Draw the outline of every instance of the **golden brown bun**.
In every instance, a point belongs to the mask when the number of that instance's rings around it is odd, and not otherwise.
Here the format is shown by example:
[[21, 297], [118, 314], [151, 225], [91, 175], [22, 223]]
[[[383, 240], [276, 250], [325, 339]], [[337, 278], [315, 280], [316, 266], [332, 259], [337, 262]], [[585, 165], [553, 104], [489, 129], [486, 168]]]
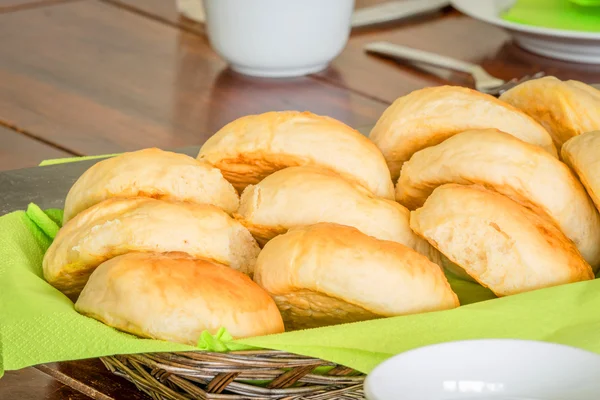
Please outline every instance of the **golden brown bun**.
[[453, 308], [459, 305], [458, 299], [446, 279], [440, 267], [412, 249], [395, 242], [382, 241], [366, 235], [351, 227], [328, 223], [321, 223], [315, 225], [292, 229], [268, 242], [258, 257], [254, 278], [257, 283], [272, 295], [280, 310], [287, 328], [308, 328], [385, 317]]
[[398, 177], [403, 163], [409, 160], [414, 153], [424, 148], [438, 144], [457, 133], [473, 129], [496, 128], [525, 141], [540, 146], [554, 156], [557, 154], [550, 136], [546, 130], [531, 118], [515, 108], [491, 96], [466, 88], [454, 86], [440, 86], [418, 90], [397, 99], [382, 115], [370, 134], [370, 138], [383, 152], [391, 172], [394, 182]]
[[[596, 206], [600, 211], [600, 131], [593, 131], [574, 137], [566, 142], [561, 149], [561, 155], [563, 159], [575, 172], [579, 177]], [[596, 243], [600, 248], [600, 241]]]
[[207, 161], [221, 170], [223, 174], [240, 192], [248, 185], [257, 183], [265, 177], [276, 171], [290, 166], [313, 165], [333, 170], [347, 179], [362, 185], [376, 195], [385, 198], [394, 199], [393, 184], [383, 156], [376, 146], [367, 138], [348, 126], [334, 119], [305, 112], [285, 111], [287, 112], [271, 112], [243, 117], [228, 124], [205, 142], [197, 158]]
[[[537, 146], [526, 143], [508, 134], [492, 129], [459, 133], [438, 145], [417, 152], [403, 166], [396, 190], [397, 200], [411, 209], [420, 208], [435, 188], [446, 183], [477, 184], [505, 195], [537, 213], [544, 213], [573, 241], [588, 263], [597, 270], [600, 265], [600, 216], [574, 173], [564, 164]], [[596, 154], [600, 154], [600, 147]]]
[[594, 279], [592, 270], [569, 239], [549, 221], [504, 196], [477, 186], [466, 186], [448, 183], [435, 189], [422, 208], [411, 213], [411, 227], [428, 240], [453, 262], [463, 268], [471, 276], [499, 296], [509, 295], [552, 286], [585, 280]]
[[114, 197], [148, 197], [160, 199], [213, 204], [230, 213], [234, 212], [239, 204], [239, 197], [232, 185], [224, 179], [220, 171], [209, 164], [197, 160], [186, 155], [151, 148], [128, 153], [101, 161], [90, 168], [77, 180], [68, 193], [65, 203], [63, 224], [67, 222], [80, 212], [106, 199]]
[[304, 166], [287, 168], [274, 173], [255, 185], [248, 186], [242, 194], [240, 207], [235, 217], [247, 227], [260, 244], [264, 245], [267, 241], [293, 227], [311, 225], [320, 222], [330, 222], [354, 227], [366, 234], [382, 240], [396, 241], [414, 249], [430, 258], [432, 261], [440, 263], [439, 253], [410, 229], [409, 222], [409, 212], [406, 208], [394, 201], [379, 198], [360, 186], [347, 181], [334, 172], [314, 167]]
[[75, 296], [80, 292], [93, 270], [101, 263], [108, 259], [131, 251], [154, 252], [184, 252], [194, 257], [205, 258], [230, 266], [245, 273], [251, 273], [259, 251], [259, 247], [248, 230], [215, 205], [171, 202], [138, 197], [136, 198], [115, 198], [106, 200], [93, 206], [82, 212], [62, 227], [44, 257], [43, 266], [44, 277], [49, 283], [69, 296]]
[[538, 79], [527, 81], [509, 90], [500, 96], [500, 100], [504, 101], [523, 111], [544, 126], [551, 135], [557, 148], [560, 150], [565, 141], [582, 133], [595, 130], [600, 130], [600, 91], [584, 83], [572, 80], [563, 81], [551, 76]]
[[195, 346], [204, 329], [213, 335], [223, 326], [235, 339], [283, 332], [284, 328], [281, 316], [275, 304], [266, 292], [245, 275], [230, 268], [203, 260], [195, 260], [181, 254], [129, 253], [104, 262], [94, 271], [75, 305], [76, 310], [117, 329], [143, 337], [178, 342]]

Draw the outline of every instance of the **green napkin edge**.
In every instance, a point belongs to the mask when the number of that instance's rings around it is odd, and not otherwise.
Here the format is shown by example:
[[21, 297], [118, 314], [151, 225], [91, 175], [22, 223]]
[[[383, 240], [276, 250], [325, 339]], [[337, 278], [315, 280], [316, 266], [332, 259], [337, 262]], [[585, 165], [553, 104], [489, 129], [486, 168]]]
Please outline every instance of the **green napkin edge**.
[[568, 0], [572, 3], [576, 4], [580, 6], [587, 7], [600, 7], [600, 0]]
[[41, 161], [38, 166], [48, 166], [68, 163], [75, 162], [98, 159], [115, 157], [120, 155], [124, 153], [117, 153], [113, 154], [98, 155], [86, 156], [80, 156], [61, 158], [53, 159], [49, 159]]
[[[323, 358], [333, 362], [340, 362], [345, 361], [320, 356], [321, 350], [319, 346], [311, 346], [307, 349], [300, 346], [291, 345], [284, 343], [280, 346], [276, 337], [279, 335], [265, 335], [258, 337], [234, 340], [227, 330], [222, 328], [214, 335], [205, 330], [200, 336], [196, 347], [163, 341], [136, 337], [117, 330], [92, 319], [94, 323], [98, 324], [99, 329], [107, 329], [130, 337], [140, 341], [140, 347], [145, 347], [143, 343], [148, 343], [151, 349], [139, 349], [135, 351], [119, 351], [118, 354], [135, 354], [155, 352], [202, 351], [223, 352], [268, 349], [286, 351], [297, 349], [297, 353], [319, 358]], [[57, 209], [43, 210], [34, 203], [30, 203], [25, 211], [16, 211], [0, 218], [8, 217], [17, 213], [32, 235], [45, 235], [49, 244], [61, 228], [63, 210]], [[337, 353], [343, 353], [345, 358], [350, 357], [360, 359], [357, 370], [367, 373], [378, 363], [394, 355], [386, 353], [379, 353], [353, 348], [345, 349], [336, 347]], [[39, 360], [39, 363], [69, 361], [79, 359], [71, 356], [67, 358], [55, 357]], [[13, 361], [9, 366], [11, 371], [30, 366], [30, 363], [17, 363]], [[116, 355], [109, 352], [96, 352], [94, 357], [102, 357]], [[456, 279], [464, 285], [478, 285], [474, 283]], [[0, 365], [0, 378], [6, 366]], [[0, 364], [4, 359], [4, 354], [0, 352]], [[159, 349], [149, 343], [160, 344]], [[82, 318], [91, 318], [81, 315], [77, 315]], [[44, 277], [38, 276], [42, 281]], [[455, 279], [451, 276], [449, 281]], [[477, 295], [478, 300], [483, 299]], [[482, 291], [487, 289], [480, 287]], [[273, 343], [268, 342], [274, 339]]]
[[[73, 308], [73, 313], [77, 313], [77, 317], [91, 320], [101, 329], [107, 329], [114, 333], [128, 337], [138, 342], [138, 349], [134, 351], [121, 351], [117, 353], [107, 352], [96, 352], [94, 358], [118, 355], [166, 352], [200, 351], [219, 352], [258, 350], [256, 346], [235, 342], [227, 330], [223, 328], [213, 335], [206, 331], [202, 332], [196, 346], [154, 339], [142, 338], [118, 330], [86, 316], [79, 314]], [[30, 203], [25, 211], [19, 210], [0, 216], [0, 219], [11, 218], [18, 218], [31, 235], [46, 238], [42, 240], [49, 244], [57, 233], [61, 225], [63, 210], [59, 209], [42, 210], [37, 204]], [[13, 361], [6, 364], [3, 345], [4, 341], [2, 327], [0, 323], [0, 379], [4, 376], [5, 370], [17, 370], [32, 366], [31, 362], [17, 362]], [[83, 359], [88, 357], [59, 357], [44, 359], [38, 359], [38, 364], [53, 362], [72, 361]], [[65, 296], [44, 281], [48, 287], [60, 296]], [[4, 306], [3, 295], [0, 291], [0, 311]], [[152, 349], [144, 349], [146, 343]], [[43, 277], [38, 276], [43, 282]]]
[[[600, 281], [586, 281], [539, 290], [497, 299], [493, 303], [488, 300], [450, 310], [352, 323], [302, 331], [296, 331], [237, 340], [230, 342], [230, 337], [222, 330], [212, 337], [201, 335], [198, 347], [148, 339], [142, 339], [123, 333], [135, 340], [138, 346], [136, 351], [120, 351], [116, 354], [134, 354], [155, 352], [199, 351], [203, 347], [212, 347], [216, 350], [230, 351], [240, 349], [230, 343], [246, 345], [252, 348], [265, 348], [290, 352], [352, 366], [356, 370], [366, 373], [370, 372], [377, 364], [398, 353], [430, 344], [431, 338], [425, 337], [424, 333], [441, 326], [437, 315], [445, 315], [454, 321], [458, 315], [461, 320], [473, 323], [465, 330], [455, 332], [451, 335], [437, 336], [436, 343], [460, 340], [491, 338], [515, 338], [509, 325], [504, 330], [504, 325], [483, 326], [477, 323], [478, 316], [483, 312], [487, 315], [505, 312], [500, 305], [509, 303], [526, 309], [539, 302], [531, 302], [543, 291], [549, 300], [559, 298], [567, 308], [575, 302], [578, 308], [582, 307], [591, 300], [595, 300]], [[588, 336], [577, 336], [577, 343], [573, 344], [573, 338], [564, 333], [578, 329], [577, 325], [557, 326], [552, 315], [544, 314], [535, 329], [530, 326], [526, 332], [517, 332], [516, 338], [561, 343], [586, 349], [600, 353], [600, 343], [596, 336], [589, 336], [589, 329], [582, 332]], [[389, 347], [374, 350], [377, 346], [369, 345], [367, 336], [362, 338], [364, 345], [353, 341], [341, 346], [344, 337], [351, 336], [366, 330], [378, 332], [391, 322], [395, 322], [392, 334], [402, 336], [402, 331], [413, 332], [411, 336]], [[34, 230], [29, 229], [33, 235], [44, 235], [54, 230], [42, 229], [29, 218], [30, 214], [36, 219], [40, 214], [32, 207], [33, 212], [28, 214], [24, 211], [17, 211], [8, 215], [15, 214]], [[47, 215], [54, 222], [60, 222], [62, 210], [48, 210]], [[56, 362], [80, 359], [70, 356], [64, 359], [56, 358], [35, 360], [41, 362]], [[591, 322], [600, 328], [600, 320], [596, 321], [596, 313], [586, 314], [586, 323]], [[567, 299], [559, 294], [573, 289], [580, 291], [579, 295], [574, 296], [570, 293]], [[100, 329], [116, 330], [90, 318], [90, 322], [97, 323]], [[96, 352], [93, 358], [114, 355], [114, 353]], [[144, 347], [146, 343], [161, 344], [150, 349]], [[499, 306], [491, 310], [485, 306], [492, 303]], [[21, 369], [14, 362], [10, 370]], [[50, 220], [44, 219], [43, 224], [50, 224]], [[442, 320], [441, 327], [448, 324]], [[29, 363], [21, 366], [26, 367], [33, 364]], [[514, 324], [519, 322], [509, 318]], [[530, 316], [536, 318], [535, 313]]]

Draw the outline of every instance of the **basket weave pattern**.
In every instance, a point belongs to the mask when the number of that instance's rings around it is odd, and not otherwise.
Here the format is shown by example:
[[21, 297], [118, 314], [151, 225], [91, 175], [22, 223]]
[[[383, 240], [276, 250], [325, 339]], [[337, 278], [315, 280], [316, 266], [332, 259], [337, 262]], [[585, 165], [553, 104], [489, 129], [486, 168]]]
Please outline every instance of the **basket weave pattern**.
[[[111, 372], [132, 382], [141, 390], [156, 400], [174, 400], [207, 399], [232, 400], [251, 399], [319, 400], [332, 399], [363, 399], [363, 383], [365, 375], [346, 367], [318, 359], [273, 350], [261, 350], [224, 353], [201, 352], [157, 353], [147, 354], [123, 355], [101, 358], [102, 362]], [[313, 373], [316, 367], [332, 367], [326, 374]]]

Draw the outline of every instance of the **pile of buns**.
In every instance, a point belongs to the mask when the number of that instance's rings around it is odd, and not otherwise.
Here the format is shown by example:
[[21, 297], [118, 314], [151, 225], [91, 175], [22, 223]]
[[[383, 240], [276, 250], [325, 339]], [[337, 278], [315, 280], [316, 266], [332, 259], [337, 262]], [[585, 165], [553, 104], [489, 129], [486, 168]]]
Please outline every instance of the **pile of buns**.
[[64, 224], [43, 259], [43, 273], [48, 282], [74, 300], [77, 311], [123, 331], [145, 337], [195, 344], [204, 330], [214, 333], [223, 326], [236, 338], [459, 307], [459, 302], [446, 277], [446, 269], [491, 289], [499, 297], [557, 285], [592, 279], [600, 264], [600, 92], [584, 84], [547, 77], [523, 83], [497, 99], [466, 88], [447, 86], [420, 89], [396, 100], [382, 115], [368, 138], [338, 120], [305, 112], [271, 112], [239, 118], [223, 127], [202, 146], [197, 158], [156, 149], [135, 151], [98, 162], [78, 179], [65, 200]]

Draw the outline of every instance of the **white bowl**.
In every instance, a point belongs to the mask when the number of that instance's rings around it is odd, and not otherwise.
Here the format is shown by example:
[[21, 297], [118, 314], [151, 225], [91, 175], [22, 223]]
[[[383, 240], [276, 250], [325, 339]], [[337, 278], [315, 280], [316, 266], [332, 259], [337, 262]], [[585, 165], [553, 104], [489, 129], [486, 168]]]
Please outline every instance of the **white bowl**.
[[451, 0], [452, 6], [469, 16], [505, 29], [509, 32], [517, 43], [523, 48], [537, 54], [556, 59], [580, 63], [596, 64], [600, 63], [600, 32], [573, 31], [520, 24], [502, 19], [500, 15], [514, 4], [516, 0]]
[[268, 77], [282, 77], [299, 76], [317, 72], [327, 67], [330, 61], [342, 51], [348, 39], [351, 28], [351, 18], [354, 6], [354, 0], [204, 0], [207, 31], [211, 45], [218, 54], [230, 64], [231, 68], [238, 72], [248, 75]]
[[380, 364], [367, 377], [365, 384], [365, 395], [368, 400], [558, 400], [600, 400], [600, 355], [566, 346], [542, 342], [504, 339], [492, 339], [451, 342], [424, 347], [399, 354]]

